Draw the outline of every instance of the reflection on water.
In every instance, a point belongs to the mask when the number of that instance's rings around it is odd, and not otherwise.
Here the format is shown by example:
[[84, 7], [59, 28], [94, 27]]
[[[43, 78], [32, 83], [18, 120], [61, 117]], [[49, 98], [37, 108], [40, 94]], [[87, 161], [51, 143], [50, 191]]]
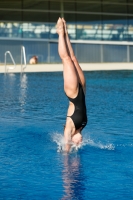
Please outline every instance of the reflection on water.
[[19, 98], [21, 110], [21, 112], [24, 112], [25, 109], [24, 106], [26, 102], [26, 98], [27, 94], [26, 95], [27, 89], [28, 78], [26, 74], [22, 74], [20, 77], [20, 94]]
[[72, 156], [68, 155], [65, 155], [64, 158], [64, 168], [62, 172], [63, 183], [64, 191], [65, 194], [64, 195], [62, 198], [62, 200], [66, 200], [67, 199], [71, 200], [74, 199], [78, 199], [82, 200], [84, 195], [85, 185], [84, 187], [85, 180], [84, 175], [80, 161], [80, 156], [76, 155]]

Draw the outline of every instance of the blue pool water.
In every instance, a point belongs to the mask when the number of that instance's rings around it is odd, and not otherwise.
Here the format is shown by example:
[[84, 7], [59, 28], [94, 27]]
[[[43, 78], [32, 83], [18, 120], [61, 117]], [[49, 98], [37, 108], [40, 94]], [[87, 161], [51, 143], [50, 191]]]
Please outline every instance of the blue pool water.
[[119, 199], [124, 200], [133, 200], [133, 71], [106, 71], [101, 72], [85, 72], [87, 84], [87, 92], [86, 97], [88, 117], [88, 124], [83, 131], [83, 143], [80, 149], [76, 150], [67, 155], [60, 151], [63, 143], [63, 126], [68, 105], [68, 101], [63, 91], [63, 80], [61, 72], [50, 73], [29, 73], [21, 75], [19, 74], [0, 74], [0, 200], [71, 200], [115, 200]]

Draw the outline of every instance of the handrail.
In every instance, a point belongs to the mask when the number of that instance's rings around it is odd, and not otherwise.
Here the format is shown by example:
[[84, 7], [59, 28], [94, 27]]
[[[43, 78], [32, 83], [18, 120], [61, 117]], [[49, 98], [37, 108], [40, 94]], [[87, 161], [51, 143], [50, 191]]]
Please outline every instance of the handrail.
[[[24, 69], [25, 69], [27, 65], [26, 62], [26, 58], [25, 47], [23, 45], [21, 48], [21, 73], [22, 73]], [[24, 58], [24, 67], [22, 63], [22, 62]]]
[[8, 67], [8, 69], [14, 69], [16, 66], [16, 64], [10, 51], [6, 51], [5, 54], [5, 74], [7, 71], [7, 65], [6, 58], [7, 54], [9, 54], [12, 61], [14, 65], [13, 67], [9, 66], [11, 67]]

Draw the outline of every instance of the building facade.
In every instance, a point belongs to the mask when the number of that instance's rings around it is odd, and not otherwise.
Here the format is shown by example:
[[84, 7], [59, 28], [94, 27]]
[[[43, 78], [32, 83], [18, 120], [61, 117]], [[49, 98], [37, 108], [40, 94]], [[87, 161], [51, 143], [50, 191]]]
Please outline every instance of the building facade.
[[[61, 0], [5, 0], [0, 2], [0, 63], [4, 63], [4, 55], [7, 50], [11, 51], [16, 63], [20, 63], [21, 51], [21, 45], [25, 46], [27, 61], [34, 55], [37, 55], [40, 63], [60, 63], [61, 61], [58, 55], [58, 36], [56, 33], [56, 22], [59, 17], [64, 17], [67, 22], [69, 35], [72, 42], [75, 53], [79, 61], [84, 63], [93, 62], [99, 63], [104, 62], [133, 62], [133, 0]], [[9, 58], [7, 62], [11, 62]]]

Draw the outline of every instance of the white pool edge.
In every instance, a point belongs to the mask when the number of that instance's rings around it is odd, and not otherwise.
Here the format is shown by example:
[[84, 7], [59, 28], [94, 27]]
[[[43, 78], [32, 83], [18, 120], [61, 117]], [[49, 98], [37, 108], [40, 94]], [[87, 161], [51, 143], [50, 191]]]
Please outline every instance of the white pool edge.
[[[133, 63], [80, 63], [80, 65], [83, 71], [100, 71], [105, 70], [103, 71], [110, 70], [133, 70]], [[60, 72], [58, 71], [62, 72], [63, 68], [62, 64], [42, 64], [30, 65], [28, 64], [26, 68], [25, 67], [24, 72]], [[16, 65], [16, 68], [11, 70], [10, 68], [8, 71], [10, 73], [20, 73], [21, 71], [21, 65]], [[1, 64], [0, 67], [0, 73], [5, 73], [5, 68], [4, 64]], [[7, 67], [11, 67], [14, 65], [7, 65]]]

